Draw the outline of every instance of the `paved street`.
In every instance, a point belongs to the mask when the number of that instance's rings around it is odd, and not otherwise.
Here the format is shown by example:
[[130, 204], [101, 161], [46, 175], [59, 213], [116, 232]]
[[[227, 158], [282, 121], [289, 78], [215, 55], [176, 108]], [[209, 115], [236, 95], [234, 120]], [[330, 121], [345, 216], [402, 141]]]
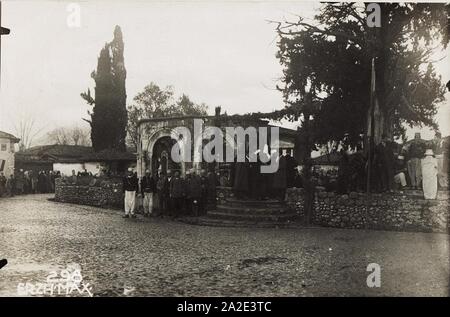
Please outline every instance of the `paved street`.
[[[10, 263], [0, 271], [0, 296], [16, 296], [18, 283], [44, 283], [50, 271], [64, 269], [68, 263], [78, 263], [81, 267], [84, 282], [88, 282], [96, 296], [252, 296], [340, 296], [361, 295], [368, 296], [391, 295], [395, 296], [418, 295], [447, 296], [449, 281], [449, 261], [448, 236], [443, 234], [409, 233], [318, 228], [302, 229], [271, 229], [225, 228], [194, 226], [160, 219], [122, 219], [120, 211], [51, 202], [49, 194], [0, 199], [0, 258], [7, 258]], [[381, 265], [381, 288], [368, 288], [366, 284], [366, 266], [373, 262]]]

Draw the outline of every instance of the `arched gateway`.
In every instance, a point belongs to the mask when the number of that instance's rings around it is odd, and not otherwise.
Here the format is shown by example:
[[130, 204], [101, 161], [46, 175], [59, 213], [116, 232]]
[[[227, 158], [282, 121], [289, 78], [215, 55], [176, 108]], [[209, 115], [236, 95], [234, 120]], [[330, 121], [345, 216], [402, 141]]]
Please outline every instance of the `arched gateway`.
[[[180, 171], [181, 175], [184, 175], [188, 169], [193, 168], [198, 169], [207, 167], [217, 169], [229, 166], [226, 162], [217, 162], [208, 164], [195, 159], [201, 156], [202, 147], [196, 149], [193, 145], [198, 144], [204, 145], [209, 142], [210, 138], [208, 132], [214, 127], [221, 128], [223, 136], [224, 152], [229, 151], [235, 151], [237, 147], [235, 136], [227, 134], [227, 128], [234, 127], [253, 127], [257, 128], [264, 127], [270, 127], [267, 121], [261, 120], [251, 120], [242, 118], [238, 116], [188, 116], [144, 119], [138, 122], [138, 134], [139, 138], [138, 142], [137, 171], [139, 177], [142, 177], [146, 170], [156, 173], [158, 169], [165, 173], [168, 169]], [[171, 157], [171, 152], [172, 146], [177, 142], [190, 142], [192, 147], [191, 159], [187, 161], [175, 162]], [[294, 154], [295, 131], [287, 129], [280, 128], [278, 148]], [[192, 137], [191, 140], [180, 140], [179, 130], [188, 129]], [[194, 120], [200, 120], [202, 124], [202, 130], [200, 134], [194, 128]], [[267, 141], [269, 145], [271, 142], [269, 134]]]
[[[273, 198], [254, 195], [253, 187], [248, 189], [249, 196], [242, 196], [237, 194], [238, 187], [232, 188], [235, 179], [242, 179], [242, 164], [238, 170], [238, 164], [234, 161], [239, 152], [238, 148], [243, 144], [246, 149], [246, 154], [253, 153], [254, 149], [250, 150], [247, 140], [256, 138], [257, 147], [261, 150], [261, 144], [267, 144], [267, 151], [275, 149], [295, 155], [294, 147], [296, 131], [283, 128], [274, 128], [263, 120], [254, 120], [239, 116], [219, 115], [213, 116], [190, 116], [163, 118], [153, 118], [141, 120], [138, 124], [138, 146], [137, 169], [138, 176], [142, 177], [147, 169], [155, 175], [159, 170], [164, 175], [168, 170], [179, 171], [183, 177], [188, 169], [193, 168], [197, 170], [203, 169], [207, 170], [208, 188], [215, 188], [207, 193], [207, 215], [199, 217], [187, 217], [182, 219], [188, 222], [208, 224], [213, 221], [212, 225], [225, 222], [238, 220], [242, 222], [271, 222], [276, 225], [282, 225], [293, 218], [295, 214], [289, 211], [284, 201]], [[250, 176], [260, 173], [248, 170], [249, 183], [259, 186], [271, 182], [271, 176], [255, 179]], [[214, 150], [204, 151], [211, 158], [216, 158], [208, 163], [203, 156], [204, 146], [214, 142], [217, 135], [221, 136], [222, 140], [215, 145]], [[180, 145], [182, 160], [172, 157], [172, 149], [175, 144]], [[223, 146], [223, 152], [218, 154], [216, 149]], [[237, 136], [239, 130], [245, 130], [244, 135]], [[251, 127], [256, 129], [247, 129]]]

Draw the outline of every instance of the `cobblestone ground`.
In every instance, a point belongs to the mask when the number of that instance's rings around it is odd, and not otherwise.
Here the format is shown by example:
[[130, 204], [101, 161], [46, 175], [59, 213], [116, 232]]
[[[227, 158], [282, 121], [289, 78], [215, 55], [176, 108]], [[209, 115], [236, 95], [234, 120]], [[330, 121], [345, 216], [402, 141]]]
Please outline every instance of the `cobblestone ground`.
[[[51, 202], [49, 194], [0, 199], [0, 258], [7, 258], [10, 263], [0, 271], [0, 296], [16, 296], [18, 283], [44, 282], [50, 271], [62, 269], [69, 263], [77, 263], [81, 266], [84, 282], [91, 284], [94, 295], [101, 296], [319, 296], [348, 296], [352, 295], [373, 296], [387, 295], [398, 296], [414, 295], [447, 296], [449, 287], [449, 236], [444, 234], [410, 233], [319, 228], [301, 229], [273, 229], [225, 228], [192, 226], [167, 220], [142, 218], [122, 220], [120, 211]], [[366, 266], [373, 262], [381, 264], [381, 288], [368, 288], [366, 284]]]

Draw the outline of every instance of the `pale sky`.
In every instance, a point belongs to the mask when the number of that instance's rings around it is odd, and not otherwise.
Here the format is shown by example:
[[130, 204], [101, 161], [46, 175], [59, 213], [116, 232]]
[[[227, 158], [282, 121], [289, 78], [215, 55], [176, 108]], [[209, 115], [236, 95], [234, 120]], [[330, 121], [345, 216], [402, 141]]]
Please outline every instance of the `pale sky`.
[[[11, 29], [11, 34], [2, 38], [2, 83], [0, 97], [0, 130], [15, 133], [13, 124], [23, 114], [35, 117], [38, 125], [48, 131], [58, 126], [73, 125], [86, 126], [81, 117], [88, 118], [86, 111], [90, 108], [79, 95], [89, 87], [92, 91], [95, 83], [89, 76], [96, 67], [98, 54], [105, 43], [111, 41], [115, 25], [121, 25], [125, 46], [125, 66], [127, 70], [127, 104], [131, 103], [133, 97], [152, 81], [161, 86], [173, 85], [177, 96], [185, 92], [193, 101], [209, 104], [211, 113], [219, 105], [230, 114], [280, 109], [284, 106], [281, 94], [274, 88], [282, 74], [282, 68], [275, 56], [277, 52], [275, 26], [266, 20], [295, 19], [293, 13], [312, 18], [314, 8], [319, 6], [318, 2], [295, 1], [208, 1], [97, 1], [91, 0], [80, 2], [81, 14], [81, 28], [70, 28], [67, 23], [69, 1], [3, 1], [2, 16], [2, 25]], [[447, 100], [440, 108], [438, 119], [444, 136], [450, 134], [450, 105]], [[437, 64], [438, 70], [447, 82], [450, 78], [449, 58], [447, 49], [445, 59]], [[432, 137], [432, 133], [423, 131], [424, 137]]]

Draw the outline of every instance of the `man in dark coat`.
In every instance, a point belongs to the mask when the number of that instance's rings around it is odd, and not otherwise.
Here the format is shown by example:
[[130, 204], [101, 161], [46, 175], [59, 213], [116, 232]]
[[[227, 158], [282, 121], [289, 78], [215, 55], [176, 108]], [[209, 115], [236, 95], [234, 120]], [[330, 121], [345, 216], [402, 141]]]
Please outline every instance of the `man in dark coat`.
[[187, 170], [185, 176], [184, 180], [185, 184], [185, 199], [184, 203], [185, 211], [187, 215], [190, 215], [192, 211], [192, 203], [189, 191], [190, 189], [190, 184], [193, 171], [193, 169], [189, 169], [191, 170]]
[[208, 200], [209, 190], [208, 186], [209, 186], [206, 172], [203, 168], [200, 173], [201, 189], [201, 196], [199, 210], [199, 214], [204, 216], [207, 212], [207, 204]]
[[204, 207], [212, 206], [210, 207], [215, 208], [216, 202], [216, 174], [213, 169], [207, 173], [208, 186], [207, 195], [207, 205]]
[[0, 199], [6, 192], [6, 184], [7, 180], [6, 177], [5, 177], [3, 172], [0, 172]]
[[143, 199], [143, 209], [144, 209], [143, 213], [144, 217], [148, 217], [152, 215], [153, 210], [154, 196], [156, 193], [156, 181], [152, 174], [151, 176], [149, 169], [148, 171], [147, 169], [145, 174], [141, 180], [141, 192]]
[[286, 164], [286, 160], [284, 156], [280, 155], [281, 154], [276, 151], [272, 154], [271, 159], [274, 160], [278, 160], [278, 169], [273, 175], [273, 181], [272, 186], [274, 190], [277, 199], [278, 199], [282, 201], [284, 200], [287, 186]]
[[182, 214], [183, 212], [183, 201], [185, 197], [185, 185], [184, 181], [180, 176], [180, 172], [176, 171], [173, 178], [170, 182], [170, 198], [173, 204], [172, 213], [172, 215], [176, 217]]
[[261, 179], [260, 168], [259, 153], [256, 154], [257, 160], [254, 162], [249, 162], [248, 167], [249, 165], [248, 172], [248, 181], [249, 189], [248, 193], [250, 198], [253, 199], [260, 199], [260, 185]]
[[286, 187], [291, 188], [295, 186], [295, 178], [297, 165], [298, 165], [294, 157], [291, 156], [289, 152], [288, 152], [285, 157], [286, 161], [287, 185], [288, 186]]
[[186, 179], [186, 194], [188, 206], [187, 207], [190, 214], [197, 216], [200, 214], [200, 210], [202, 195], [202, 181], [200, 176], [192, 170], [190, 173], [189, 178]]
[[11, 196], [10, 197], [14, 196], [15, 183], [15, 179], [13, 175], [11, 174], [9, 178], [7, 180], [6, 184], [6, 188], [7, 196]]
[[171, 170], [167, 170], [167, 175], [161, 174], [158, 180], [157, 181], [157, 194], [159, 202], [159, 210], [160, 216], [167, 215], [170, 213], [170, 191], [169, 193], [170, 186], [170, 182], [171, 178], [169, 180], [168, 175], [171, 177]]
[[341, 155], [341, 159], [340, 157], [338, 167], [337, 186], [337, 190], [339, 194], [346, 194], [349, 192], [350, 182], [350, 160], [347, 153], [344, 149], [341, 149], [340, 153]]
[[261, 171], [261, 167], [270, 165], [270, 157], [266, 152], [262, 151], [261, 150], [258, 154], [258, 159], [259, 163], [258, 172], [259, 173], [258, 178], [258, 189], [256, 198], [259, 200], [265, 199], [269, 196], [271, 189], [271, 185], [273, 173], [264, 173]]
[[408, 173], [411, 185], [415, 189], [420, 188], [422, 179], [421, 166], [421, 160], [424, 156], [426, 148], [426, 143], [421, 137], [421, 133], [415, 133], [414, 139], [409, 142], [404, 148], [404, 154], [406, 154], [406, 158]]
[[136, 193], [138, 190], [138, 180], [133, 173], [132, 169], [130, 168], [127, 175], [123, 179], [124, 206], [125, 213], [124, 218], [128, 218], [130, 214], [132, 218], [136, 217], [135, 213]]
[[392, 191], [394, 187], [394, 177], [395, 157], [393, 151], [393, 146], [387, 136], [383, 134], [382, 140], [375, 148], [375, 159], [374, 159], [376, 175], [375, 176], [378, 180], [378, 190], [383, 192], [384, 191]]
[[235, 166], [234, 183], [233, 188], [235, 192], [235, 194], [238, 198], [242, 198], [248, 195], [249, 187], [249, 163], [247, 160], [244, 162], [236, 162]]
[[46, 193], [47, 189], [47, 182], [46, 177], [44, 171], [40, 171], [38, 177], [38, 192], [41, 193]]

